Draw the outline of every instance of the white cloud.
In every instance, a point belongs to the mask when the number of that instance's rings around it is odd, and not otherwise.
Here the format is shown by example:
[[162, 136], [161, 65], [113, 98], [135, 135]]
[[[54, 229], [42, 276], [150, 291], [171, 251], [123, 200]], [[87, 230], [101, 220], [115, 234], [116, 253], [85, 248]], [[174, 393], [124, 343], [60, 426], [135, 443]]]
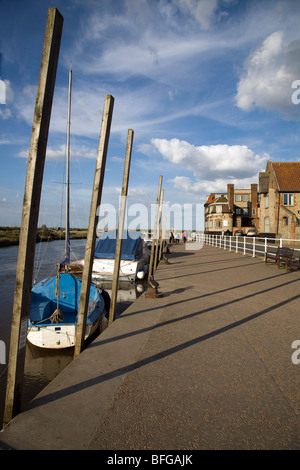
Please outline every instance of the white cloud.
[[223, 144], [204, 146], [196, 146], [184, 141], [175, 138], [170, 140], [162, 139], [152, 139], [151, 142], [166, 160], [179, 165], [193, 172], [194, 176], [201, 181], [204, 180], [214, 181], [219, 178], [242, 179], [256, 176], [258, 172], [265, 167], [269, 155], [257, 155], [245, 145], [235, 145], [231, 146]]
[[9, 108], [5, 107], [2, 111], [2, 109], [0, 109], [0, 115], [1, 119], [5, 120], [11, 117], [11, 112]]
[[257, 183], [257, 178], [231, 178], [230, 180], [225, 178], [218, 178], [214, 180], [205, 180], [205, 179], [196, 182], [192, 182], [191, 178], [187, 177], [180, 176], [176, 176], [176, 177], [167, 181], [173, 184], [176, 190], [184, 192], [185, 194], [189, 194], [197, 197], [197, 199], [202, 199], [206, 195], [213, 192], [222, 193], [227, 193], [227, 184], [229, 183], [234, 184], [235, 188], [245, 189], [250, 188], [251, 184]]
[[269, 156], [265, 154], [264, 156], [257, 155], [250, 149], [246, 146], [238, 145], [229, 146], [224, 144], [205, 146], [195, 146], [185, 141], [181, 141], [177, 139], [168, 140], [164, 139], [152, 139], [152, 143], [165, 159], [172, 163], [181, 167], [183, 171], [187, 170], [193, 173], [194, 179], [188, 176], [177, 176], [168, 180], [174, 187], [178, 191], [182, 191], [182, 198], [188, 195], [200, 200], [208, 194], [212, 192], [226, 192], [228, 183], [234, 184], [237, 188], [250, 188], [250, 184], [258, 182], [258, 173], [265, 169], [266, 162]]
[[248, 58], [245, 63], [243, 72], [237, 87], [236, 103], [238, 107], [245, 111], [249, 111], [257, 107], [275, 110], [291, 115], [299, 114], [299, 110], [292, 102], [292, 94], [293, 90], [291, 88], [293, 81], [300, 77], [300, 65], [299, 61], [300, 47], [300, 39], [289, 43], [284, 42], [284, 33], [280, 30], [270, 35]]
[[183, 11], [188, 11], [194, 18], [198, 22], [202, 29], [209, 29], [211, 24], [212, 16], [218, 5], [218, 0], [178, 0], [175, 2], [178, 6], [182, 8]]
[[[96, 160], [97, 149], [91, 149], [86, 146], [72, 146], [70, 153], [72, 158], [85, 158], [92, 159]], [[47, 160], [63, 160], [66, 156], [66, 145], [62, 145], [55, 148], [51, 147], [47, 147], [46, 156]], [[21, 150], [17, 155], [17, 157], [28, 158], [29, 150]]]

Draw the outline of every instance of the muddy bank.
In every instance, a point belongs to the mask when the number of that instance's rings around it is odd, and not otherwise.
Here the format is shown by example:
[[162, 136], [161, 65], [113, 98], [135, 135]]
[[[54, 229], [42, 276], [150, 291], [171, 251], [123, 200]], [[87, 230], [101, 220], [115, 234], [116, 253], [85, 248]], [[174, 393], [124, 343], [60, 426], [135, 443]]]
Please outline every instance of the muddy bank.
[[[7, 247], [19, 244], [20, 227], [0, 227], [0, 247]], [[36, 241], [37, 243], [41, 242], [57, 240], [64, 239], [65, 235], [64, 230], [58, 229], [50, 229], [43, 227], [38, 229]], [[70, 239], [85, 239], [87, 235], [87, 229], [70, 229]]]

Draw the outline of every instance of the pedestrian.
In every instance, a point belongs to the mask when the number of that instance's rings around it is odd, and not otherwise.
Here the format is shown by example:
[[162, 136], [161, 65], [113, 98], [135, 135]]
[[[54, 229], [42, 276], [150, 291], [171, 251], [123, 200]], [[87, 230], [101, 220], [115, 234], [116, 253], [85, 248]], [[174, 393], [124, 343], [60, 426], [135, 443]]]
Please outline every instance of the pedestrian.
[[187, 240], [186, 237], [186, 233], [184, 230], [182, 234], [183, 241], [185, 244]]

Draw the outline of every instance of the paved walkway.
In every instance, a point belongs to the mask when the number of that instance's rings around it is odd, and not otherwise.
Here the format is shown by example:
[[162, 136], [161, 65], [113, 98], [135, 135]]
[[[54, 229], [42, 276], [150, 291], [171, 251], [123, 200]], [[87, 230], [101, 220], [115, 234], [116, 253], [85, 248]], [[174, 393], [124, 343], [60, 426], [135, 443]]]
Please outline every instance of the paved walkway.
[[142, 295], [72, 363], [52, 381], [38, 397], [0, 433], [0, 446], [21, 449], [199, 450], [204, 449], [300, 449], [300, 365], [292, 363], [292, 354], [300, 358], [291, 343], [300, 338], [299, 303], [300, 274], [264, 264], [261, 259], [207, 246], [198, 251], [185, 251], [183, 245], [172, 247], [172, 253], [169, 257], [171, 264], [160, 264], [155, 277], [164, 296], [160, 299], [146, 299]]

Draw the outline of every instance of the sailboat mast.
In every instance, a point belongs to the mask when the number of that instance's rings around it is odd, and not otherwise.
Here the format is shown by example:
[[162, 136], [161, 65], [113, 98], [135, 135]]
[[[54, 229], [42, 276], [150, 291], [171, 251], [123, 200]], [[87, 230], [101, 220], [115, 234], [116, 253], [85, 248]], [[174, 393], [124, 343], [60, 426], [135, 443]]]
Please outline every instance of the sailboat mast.
[[70, 233], [69, 235], [70, 229], [70, 135], [71, 113], [71, 96], [72, 78], [72, 74], [71, 65], [70, 63], [69, 78], [69, 84], [68, 107], [68, 115], [67, 138], [67, 154], [66, 177], [66, 216], [65, 239], [65, 262], [67, 266], [70, 262]]

